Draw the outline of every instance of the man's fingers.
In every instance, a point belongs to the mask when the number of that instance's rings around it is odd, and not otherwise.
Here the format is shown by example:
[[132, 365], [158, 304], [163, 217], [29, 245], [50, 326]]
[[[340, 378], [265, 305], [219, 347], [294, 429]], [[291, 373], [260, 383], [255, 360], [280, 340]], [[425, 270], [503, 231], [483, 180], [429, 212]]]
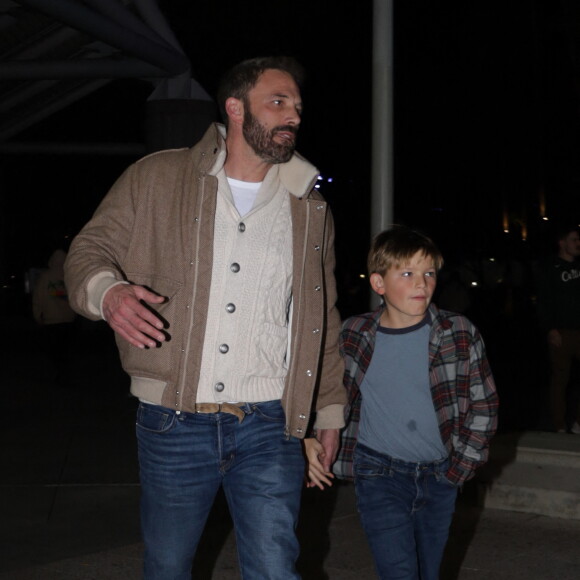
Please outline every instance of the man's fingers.
[[317, 469], [310, 465], [308, 472], [309, 479], [309, 483], [308, 487], [312, 487], [315, 486], [323, 490], [325, 489], [324, 484], [328, 485], [329, 487], [332, 486], [332, 481], [333, 475], [329, 473], [326, 473]]
[[323, 490], [325, 484], [331, 487], [332, 483], [333, 474], [324, 469], [321, 459], [324, 453], [324, 449], [320, 442], [313, 438], [305, 438], [303, 442], [305, 452], [308, 463], [308, 476], [307, 487], [313, 487], [315, 486]]
[[159, 332], [164, 326], [163, 322], [152, 312], [135, 299], [126, 299], [114, 308], [110, 310], [110, 315], [107, 321], [111, 324], [125, 328], [130, 326], [141, 332], [148, 334], [157, 340], [161, 341], [165, 339], [164, 333]]
[[127, 319], [117, 316], [109, 320], [109, 324], [114, 331], [127, 340], [133, 345], [142, 348], [146, 347], [153, 348], [165, 340], [165, 335], [154, 329], [151, 325], [146, 323], [137, 317], [132, 317], [132, 320]]
[[123, 284], [115, 286], [108, 290], [103, 300], [103, 312], [107, 321], [112, 329], [131, 344], [140, 348], [148, 347], [153, 348], [159, 343], [166, 340], [166, 336], [162, 331], [165, 323], [152, 311], [143, 305], [141, 301], [148, 303], [162, 303], [166, 299], [149, 291], [143, 287]]
[[121, 327], [116, 327], [111, 324], [111, 328], [121, 337], [132, 345], [138, 348], [143, 349], [152, 345], [157, 344], [147, 337], [143, 337], [143, 339], [137, 337], [137, 338], [127, 332]]
[[141, 286], [133, 285], [129, 287], [134, 290], [135, 294], [139, 300], [142, 300], [148, 303], [155, 304], [159, 304], [165, 302], [166, 298], [148, 290]]
[[323, 450], [318, 454], [318, 458], [320, 463], [320, 467], [323, 472], [328, 473], [330, 472], [331, 466], [333, 462], [326, 452], [323, 447]]

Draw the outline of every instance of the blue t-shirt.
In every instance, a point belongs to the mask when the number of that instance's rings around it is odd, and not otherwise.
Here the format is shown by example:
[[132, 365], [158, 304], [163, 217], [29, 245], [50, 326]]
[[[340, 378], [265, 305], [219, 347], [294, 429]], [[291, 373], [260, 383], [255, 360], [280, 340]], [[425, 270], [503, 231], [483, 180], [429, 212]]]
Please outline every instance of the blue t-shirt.
[[410, 462], [433, 461], [445, 458], [448, 454], [441, 438], [430, 389], [429, 376], [429, 350], [430, 318], [428, 314], [422, 321], [414, 326], [402, 329], [379, 327], [372, 358], [360, 388], [362, 396], [361, 417], [358, 436], [359, 442], [372, 449], [395, 458]]

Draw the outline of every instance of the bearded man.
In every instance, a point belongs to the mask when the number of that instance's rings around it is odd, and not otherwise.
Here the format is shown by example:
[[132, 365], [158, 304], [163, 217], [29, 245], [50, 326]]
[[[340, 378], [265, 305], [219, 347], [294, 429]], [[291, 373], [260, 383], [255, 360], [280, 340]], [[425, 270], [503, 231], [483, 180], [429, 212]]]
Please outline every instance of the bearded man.
[[141, 519], [145, 546], [144, 573], [145, 580], [190, 579], [193, 556], [217, 491], [222, 485], [234, 521], [242, 578], [295, 580], [299, 548], [295, 533], [305, 469], [301, 441], [313, 424], [323, 450], [320, 457], [327, 472], [335, 458], [346, 396], [342, 384], [343, 365], [337, 347], [340, 320], [335, 305], [333, 222], [328, 206], [314, 187], [319, 171], [294, 151], [301, 115], [301, 67], [290, 57], [265, 57], [242, 62], [224, 76], [217, 95], [225, 125], [213, 125], [194, 148], [159, 152], [143, 158], [125, 171], [72, 244], [66, 264], [66, 283], [74, 310], [93, 320], [104, 318], [115, 332], [123, 366], [131, 378], [131, 392], [138, 398], [137, 433], [141, 486]]

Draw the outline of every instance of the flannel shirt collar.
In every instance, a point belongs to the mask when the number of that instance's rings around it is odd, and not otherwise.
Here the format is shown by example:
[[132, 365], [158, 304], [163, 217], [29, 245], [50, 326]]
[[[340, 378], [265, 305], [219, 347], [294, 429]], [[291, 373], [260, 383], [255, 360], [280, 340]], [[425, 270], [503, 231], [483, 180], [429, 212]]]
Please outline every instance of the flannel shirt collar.
[[441, 311], [435, 304], [430, 304], [429, 309], [429, 313], [431, 317], [432, 330], [433, 336], [437, 335], [441, 335], [449, 331], [452, 327], [452, 323], [446, 315], [445, 317], [445, 311]]
[[370, 333], [372, 336], [376, 335], [377, 330], [380, 324], [380, 319], [385, 307], [382, 303], [377, 309], [370, 313], [370, 315], [367, 320], [361, 329], [361, 331], [368, 337]]

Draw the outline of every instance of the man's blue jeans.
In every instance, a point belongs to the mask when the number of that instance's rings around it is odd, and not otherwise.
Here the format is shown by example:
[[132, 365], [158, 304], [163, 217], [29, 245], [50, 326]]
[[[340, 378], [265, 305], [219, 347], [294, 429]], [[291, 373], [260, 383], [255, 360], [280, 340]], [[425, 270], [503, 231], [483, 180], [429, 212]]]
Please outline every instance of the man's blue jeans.
[[295, 534], [304, 475], [304, 461], [300, 441], [294, 438], [286, 439], [284, 435], [285, 417], [279, 400], [248, 405], [243, 408], [246, 415], [241, 423], [234, 415], [223, 413], [202, 414], [180, 413], [156, 405], [140, 404], [137, 416], [137, 435], [140, 467], [142, 531], [145, 545], [144, 580], [190, 580], [193, 557], [218, 489], [222, 484], [234, 523], [241, 574], [244, 579], [290, 580], [299, 578], [294, 566], [300, 549]]
[[458, 488], [446, 480], [444, 476], [449, 466], [448, 458], [439, 462], [421, 463], [412, 463], [394, 459], [360, 444], [356, 446], [354, 460], [355, 486], [357, 498], [357, 505], [363, 527], [368, 539], [380, 579], [437, 580], [439, 570], [453, 515]]

